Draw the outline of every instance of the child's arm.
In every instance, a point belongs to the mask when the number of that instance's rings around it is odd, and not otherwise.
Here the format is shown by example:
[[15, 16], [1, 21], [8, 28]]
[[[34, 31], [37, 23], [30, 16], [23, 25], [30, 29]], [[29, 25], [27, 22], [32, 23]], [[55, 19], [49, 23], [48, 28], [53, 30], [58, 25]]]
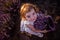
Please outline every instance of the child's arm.
[[33, 27], [34, 26], [29, 24], [27, 25], [26, 23], [27, 27], [29, 27], [32, 31], [37, 32], [46, 33], [48, 31], [46, 30], [42, 30], [44, 31], [38, 30], [37, 30]]

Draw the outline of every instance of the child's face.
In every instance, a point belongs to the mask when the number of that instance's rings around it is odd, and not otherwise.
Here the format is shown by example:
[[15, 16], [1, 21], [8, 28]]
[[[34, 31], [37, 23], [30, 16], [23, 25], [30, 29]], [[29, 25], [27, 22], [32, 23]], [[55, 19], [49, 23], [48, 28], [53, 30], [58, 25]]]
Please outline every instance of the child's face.
[[30, 21], [34, 21], [33, 22], [37, 19], [37, 15], [34, 9], [30, 9], [32, 10], [27, 13], [26, 14], [25, 16], [26, 20]]

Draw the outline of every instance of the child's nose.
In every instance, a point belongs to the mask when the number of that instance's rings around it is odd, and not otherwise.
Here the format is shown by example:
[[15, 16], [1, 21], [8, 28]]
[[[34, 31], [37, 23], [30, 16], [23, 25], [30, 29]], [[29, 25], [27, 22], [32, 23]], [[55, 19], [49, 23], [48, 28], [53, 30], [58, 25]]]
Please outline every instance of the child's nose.
[[36, 17], [32, 17], [32, 20], [36, 19], [34, 18]]

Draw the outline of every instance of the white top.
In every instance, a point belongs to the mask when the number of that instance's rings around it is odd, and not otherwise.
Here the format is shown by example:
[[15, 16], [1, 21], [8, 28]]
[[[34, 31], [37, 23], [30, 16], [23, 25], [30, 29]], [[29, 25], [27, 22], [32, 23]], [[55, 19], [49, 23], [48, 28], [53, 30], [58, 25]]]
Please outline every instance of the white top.
[[33, 22], [29, 21], [21, 21], [20, 30], [21, 31], [23, 32], [24, 31], [37, 36], [39, 37], [43, 37], [43, 34], [41, 33], [32, 31], [29, 27], [26, 26], [26, 23], [28, 25], [29, 24], [33, 25]]

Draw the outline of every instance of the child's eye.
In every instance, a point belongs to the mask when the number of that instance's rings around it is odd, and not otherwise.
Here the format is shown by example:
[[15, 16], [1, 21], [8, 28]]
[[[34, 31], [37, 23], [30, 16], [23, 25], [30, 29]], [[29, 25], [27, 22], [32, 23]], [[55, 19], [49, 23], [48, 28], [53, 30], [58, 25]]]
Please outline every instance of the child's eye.
[[30, 18], [30, 16], [26, 16], [29, 18]]
[[35, 13], [32, 14], [35, 15]]
[[36, 13], [33, 13], [34, 16]]

